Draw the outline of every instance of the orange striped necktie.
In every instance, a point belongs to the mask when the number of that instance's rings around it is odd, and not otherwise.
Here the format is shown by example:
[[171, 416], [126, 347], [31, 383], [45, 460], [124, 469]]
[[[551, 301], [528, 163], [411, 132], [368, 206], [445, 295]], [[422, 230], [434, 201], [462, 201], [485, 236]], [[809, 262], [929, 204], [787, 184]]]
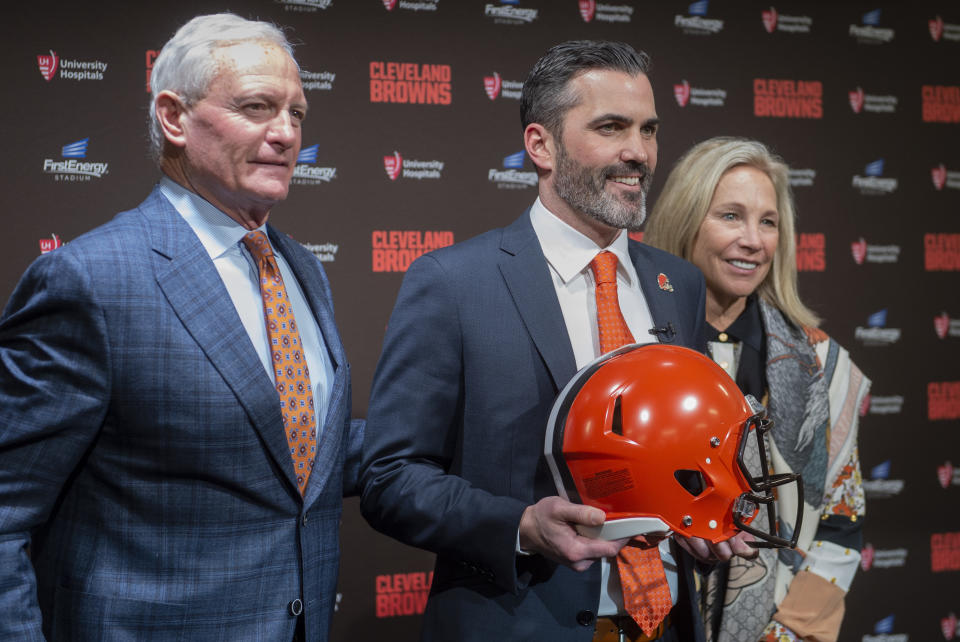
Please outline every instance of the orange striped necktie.
[[309, 373], [297, 326], [277, 262], [266, 235], [261, 231], [253, 231], [244, 236], [243, 241], [258, 265], [260, 289], [276, 387], [279, 397], [284, 428], [296, 476], [299, 493], [303, 496], [314, 461], [317, 438], [314, 403]]
[[[622, 548], [617, 558], [625, 608], [647, 636], [651, 636], [672, 608], [672, 601], [658, 546], [644, 549], [629, 544]], [[600, 352], [604, 354], [635, 341], [623, 317], [618, 298], [616, 274], [618, 260], [616, 255], [608, 251], [598, 253], [590, 264], [596, 281], [595, 291]]]

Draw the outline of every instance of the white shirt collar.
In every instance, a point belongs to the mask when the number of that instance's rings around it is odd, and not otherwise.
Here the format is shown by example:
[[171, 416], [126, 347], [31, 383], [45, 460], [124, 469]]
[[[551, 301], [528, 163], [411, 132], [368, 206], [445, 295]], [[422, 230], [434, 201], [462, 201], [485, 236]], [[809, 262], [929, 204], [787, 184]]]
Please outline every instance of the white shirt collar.
[[[249, 231], [233, 219], [206, 200], [164, 175], [159, 182], [159, 188], [162, 193], [195, 232], [211, 259], [215, 259], [234, 249], [241, 240]], [[266, 232], [265, 224], [257, 230]]]
[[618, 272], [625, 277], [630, 286], [635, 286], [635, 270], [627, 269], [624, 265], [632, 265], [629, 253], [629, 236], [622, 230], [611, 244], [605, 248], [601, 248], [592, 240], [563, 221], [547, 209], [538, 197], [530, 209], [531, 222], [547, 261], [565, 284], [588, 268], [590, 263], [599, 252], [606, 250], [613, 252], [618, 257]]

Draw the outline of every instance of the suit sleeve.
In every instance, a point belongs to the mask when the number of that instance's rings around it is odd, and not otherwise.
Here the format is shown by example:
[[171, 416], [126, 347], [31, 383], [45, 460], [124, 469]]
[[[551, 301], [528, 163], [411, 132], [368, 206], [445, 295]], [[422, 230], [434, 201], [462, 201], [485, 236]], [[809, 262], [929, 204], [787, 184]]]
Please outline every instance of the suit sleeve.
[[43, 640], [36, 579], [29, 555], [31, 532], [45, 524], [72, 471], [92, 443], [104, 419], [109, 391], [109, 355], [103, 314], [91, 295], [90, 278], [74, 255], [63, 249], [37, 259], [21, 280], [0, 320], [0, 639]]
[[517, 499], [494, 495], [471, 485], [467, 480], [450, 472], [458, 455], [464, 408], [470, 402], [464, 386], [464, 350], [457, 301], [457, 289], [435, 257], [427, 255], [412, 264], [406, 275], [387, 329], [383, 352], [375, 374], [365, 436], [361, 510], [371, 526], [403, 542], [461, 560], [465, 566], [510, 591], [516, 591], [515, 549], [516, 533], [525, 504]]

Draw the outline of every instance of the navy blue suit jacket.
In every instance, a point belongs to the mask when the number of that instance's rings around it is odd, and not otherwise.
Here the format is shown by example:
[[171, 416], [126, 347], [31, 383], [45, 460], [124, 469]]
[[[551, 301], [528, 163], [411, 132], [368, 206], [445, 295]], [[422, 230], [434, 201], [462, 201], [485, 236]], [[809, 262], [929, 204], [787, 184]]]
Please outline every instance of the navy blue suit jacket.
[[329, 286], [319, 261], [290, 238], [270, 230], [270, 238], [294, 271], [320, 327], [335, 368], [332, 395], [313, 472], [303, 498], [298, 494], [274, 384], [266, 373], [213, 264], [193, 231], [156, 189], [143, 204], [32, 263], [0, 319], [0, 638], [25, 640], [69, 640], [291, 640], [295, 624], [289, 603], [301, 599], [308, 638], [326, 640], [335, 598], [342, 496], [355, 488], [363, 422], [351, 423], [349, 367], [335, 326]]
[[[582, 574], [538, 556], [516, 557], [515, 549], [518, 526], [525, 507], [556, 492], [543, 455], [545, 429], [551, 407], [559, 391], [576, 372], [575, 358], [546, 261], [527, 213], [510, 226], [425, 255], [413, 263], [405, 276], [389, 326], [372, 390], [364, 445], [362, 512], [375, 529], [438, 554], [432, 589], [424, 618], [424, 640], [590, 640], [600, 592], [600, 570], [597, 564]], [[697, 268], [667, 253], [630, 241], [630, 253], [656, 326], [674, 325], [676, 344], [698, 345], [704, 317], [704, 280]], [[662, 271], [674, 286], [673, 293], [659, 288], [657, 278]], [[691, 586], [684, 582], [683, 602], [689, 610]], [[697, 626], [691, 611], [682, 613], [690, 628]], [[690, 579], [688, 560], [684, 560], [684, 579]]]

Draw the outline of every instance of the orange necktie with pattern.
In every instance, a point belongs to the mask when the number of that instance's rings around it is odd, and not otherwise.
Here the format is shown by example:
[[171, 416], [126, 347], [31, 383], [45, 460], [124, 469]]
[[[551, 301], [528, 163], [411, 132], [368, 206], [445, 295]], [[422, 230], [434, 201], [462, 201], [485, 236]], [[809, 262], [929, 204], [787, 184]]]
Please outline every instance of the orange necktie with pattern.
[[[643, 549], [628, 544], [619, 553], [617, 559], [623, 594], [624, 606], [646, 635], [650, 637], [673, 606], [658, 547]], [[617, 256], [607, 250], [598, 254], [590, 264], [596, 281], [596, 301], [598, 330], [601, 354], [609, 352], [634, 341], [633, 337], [623, 317], [619, 304], [616, 278]]]
[[260, 288], [276, 387], [280, 400], [283, 423], [295, 471], [299, 492], [303, 496], [314, 461], [317, 437], [313, 395], [306, 361], [295, 319], [273, 251], [265, 234], [259, 230], [247, 234], [242, 240], [258, 264]]

